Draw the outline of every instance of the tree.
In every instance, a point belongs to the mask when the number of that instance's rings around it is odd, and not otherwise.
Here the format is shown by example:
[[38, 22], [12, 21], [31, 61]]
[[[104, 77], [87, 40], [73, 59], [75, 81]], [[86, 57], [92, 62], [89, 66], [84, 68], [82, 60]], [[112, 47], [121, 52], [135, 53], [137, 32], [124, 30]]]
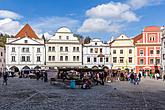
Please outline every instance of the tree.
[[91, 38], [89, 36], [84, 39], [84, 44], [86, 44], [90, 43]]
[[78, 38], [79, 42], [80, 41], [85, 38], [81, 35], [79, 34], [74, 34], [73, 36]]

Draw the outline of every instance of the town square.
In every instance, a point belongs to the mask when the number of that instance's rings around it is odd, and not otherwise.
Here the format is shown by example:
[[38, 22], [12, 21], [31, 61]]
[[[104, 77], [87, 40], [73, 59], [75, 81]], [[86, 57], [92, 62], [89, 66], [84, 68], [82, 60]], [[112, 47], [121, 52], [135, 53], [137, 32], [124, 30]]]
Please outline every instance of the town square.
[[73, 0], [69, 1], [63, 0], [59, 1], [43, 0], [30, 0], [26, 1], [16, 0], [0, 0], [0, 110], [165, 110], [165, 25], [165, 16], [162, 16], [165, 5], [165, 0], [100, 0], [91, 1], [87, 0], [79, 1]]

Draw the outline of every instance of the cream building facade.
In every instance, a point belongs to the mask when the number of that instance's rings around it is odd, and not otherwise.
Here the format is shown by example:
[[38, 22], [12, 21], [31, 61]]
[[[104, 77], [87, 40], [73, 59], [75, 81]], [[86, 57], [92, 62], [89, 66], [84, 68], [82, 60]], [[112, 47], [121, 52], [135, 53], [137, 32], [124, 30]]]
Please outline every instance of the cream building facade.
[[113, 65], [113, 67], [111, 68], [116, 69], [120, 69], [122, 70], [127, 68], [130, 69], [135, 69], [135, 65], [134, 63], [135, 57], [134, 59], [135, 55], [135, 50], [134, 46], [133, 41], [132, 39], [127, 37], [126, 35], [122, 34], [121, 35], [109, 43], [111, 51], [111, 61], [110, 61]]
[[89, 44], [84, 44], [83, 47], [83, 65], [89, 67], [87, 68], [97, 67], [101, 67], [108, 66], [106, 67], [111, 68], [110, 59], [110, 51], [109, 44], [105, 43], [104, 43], [99, 39], [92, 39]]
[[66, 27], [62, 27], [58, 29], [54, 36], [53, 36], [47, 41], [45, 45], [46, 45], [46, 66], [49, 67], [78, 67], [82, 66], [82, 45], [79, 41], [77, 37], [74, 37], [72, 32], [71, 31], [71, 30]]

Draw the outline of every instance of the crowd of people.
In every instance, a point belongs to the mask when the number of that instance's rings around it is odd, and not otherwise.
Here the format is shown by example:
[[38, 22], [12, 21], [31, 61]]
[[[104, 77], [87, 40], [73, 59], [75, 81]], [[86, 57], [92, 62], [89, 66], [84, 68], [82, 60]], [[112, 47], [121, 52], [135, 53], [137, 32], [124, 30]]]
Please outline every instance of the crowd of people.
[[[104, 85], [105, 82], [122, 81], [128, 81], [136, 85], [140, 82], [142, 77], [146, 78], [147, 76], [151, 79], [157, 79], [157, 81], [160, 77], [160, 75], [159, 73], [151, 74], [146, 74], [141, 72], [137, 73], [134, 73], [132, 70], [131, 72], [125, 71], [115, 71], [109, 72], [101, 71], [95, 72], [97, 71], [83, 72], [72, 72], [62, 71], [64, 72], [60, 73], [59, 78], [61, 78], [65, 83], [65, 80], [69, 80], [76, 76], [76, 83], [77, 83], [81, 84], [81, 88], [86, 89], [86, 88], [90, 88], [94, 85], [99, 85], [97, 84]], [[48, 82], [48, 76], [46, 71], [42, 71], [36, 70], [38, 71], [33, 71], [33, 73], [35, 76], [36, 80], [42, 79], [44, 82]], [[6, 71], [2, 73], [0, 73], [0, 77], [3, 77], [3, 85], [7, 85], [7, 84], [9, 73]], [[21, 78], [26, 76], [28, 76], [22, 73], [21, 73], [19, 74], [18, 74], [20, 79]], [[162, 76], [163, 80], [164, 82], [165, 80], [165, 75]], [[14, 75], [11, 76], [14, 77]]]
[[80, 83], [81, 82], [82, 87], [80, 88], [87, 89], [85, 88], [90, 88], [94, 85], [99, 85], [97, 84], [104, 85], [104, 83], [106, 80], [107, 73], [105, 72], [76, 72], [78, 71], [74, 72], [71, 73], [66, 71], [61, 73], [60, 74], [59, 78], [63, 79], [63, 82], [65, 82], [65, 80], [75, 79], [76, 81], [76, 83]]

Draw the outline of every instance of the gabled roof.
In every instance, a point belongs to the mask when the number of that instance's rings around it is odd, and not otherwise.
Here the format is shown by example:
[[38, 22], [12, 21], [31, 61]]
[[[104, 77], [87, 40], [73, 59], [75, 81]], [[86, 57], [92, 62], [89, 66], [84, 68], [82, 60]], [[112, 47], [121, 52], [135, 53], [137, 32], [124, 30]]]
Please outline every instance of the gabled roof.
[[18, 33], [16, 36], [16, 38], [22, 38], [26, 36], [28, 36], [30, 38], [40, 39], [38, 37], [30, 26], [29, 24], [26, 24]]
[[133, 38], [133, 42], [134, 44], [138, 42], [137, 41], [141, 39], [143, 37], [142, 34], [141, 34], [137, 35], [137, 36]]

